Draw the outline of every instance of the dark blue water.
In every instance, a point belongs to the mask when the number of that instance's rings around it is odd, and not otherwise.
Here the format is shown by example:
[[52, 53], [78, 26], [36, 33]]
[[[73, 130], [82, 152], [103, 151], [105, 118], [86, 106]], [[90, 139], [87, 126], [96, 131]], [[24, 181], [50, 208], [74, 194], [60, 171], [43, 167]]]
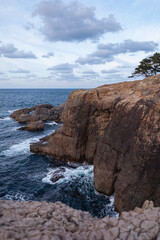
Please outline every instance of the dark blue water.
[[[45, 124], [45, 129], [41, 132], [30, 132], [16, 130], [20, 125], [8, 117], [14, 110], [27, 107], [31, 107], [38, 104], [49, 103], [55, 105], [65, 102], [72, 89], [38, 89], [28, 90], [0, 90], [0, 199], [7, 199], [24, 201], [29, 200], [35, 200], [40, 201], [44, 200], [53, 202], [60, 201], [74, 208], [90, 212], [94, 216], [102, 217], [107, 215], [111, 216], [115, 216], [116, 214], [113, 207], [113, 197], [108, 197], [97, 193], [94, 188], [93, 181], [93, 166], [80, 165], [67, 163], [65, 164], [50, 157], [36, 154], [31, 154], [29, 150], [30, 143], [37, 141], [42, 137], [50, 134], [58, 128], [59, 126], [53, 123]], [[64, 174], [64, 178], [54, 183], [50, 180], [52, 173], [63, 168]]]

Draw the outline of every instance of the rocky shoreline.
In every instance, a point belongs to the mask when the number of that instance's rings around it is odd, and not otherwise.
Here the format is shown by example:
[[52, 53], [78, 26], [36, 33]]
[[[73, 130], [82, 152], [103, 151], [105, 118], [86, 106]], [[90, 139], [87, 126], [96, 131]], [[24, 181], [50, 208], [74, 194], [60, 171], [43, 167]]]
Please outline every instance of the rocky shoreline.
[[[52, 134], [40, 140], [40, 142], [31, 144], [30, 148], [31, 152], [44, 154], [52, 156], [63, 161], [86, 162], [90, 164], [94, 164], [94, 182], [96, 190], [107, 195], [115, 194], [115, 209], [121, 213], [119, 219], [106, 217], [102, 219], [92, 218], [89, 213], [84, 212], [73, 209], [59, 202], [55, 203], [37, 202], [22, 202], [0, 201], [0, 239], [19, 239], [48, 240], [95, 239], [105, 240], [116, 239], [160, 239], [160, 160], [159, 156], [160, 150], [160, 75], [147, 78], [141, 81], [127, 82], [109, 85], [105, 85], [95, 89], [73, 91], [69, 96], [66, 104], [62, 107], [57, 121], [63, 122], [63, 125]], [[50, 120], [50, 112], [53, 107], [45, 107], [49, 110], [42, 110], [45, 106], [28, 109], [23, 109], [15, 112], [10, 116], [21, 124], [23, 122], [31, 124], [40, 121], [44, 122]], [[47, 119], [44, 115], [49, 112]], [[53, 180], [57, 181], [57, 177]], [[153, 201], [155, 205], [153, 208]]]
[[160, 74], [140, 81], [126, 82], [116, 84], [106, 85], [94, 89], [86, 90], [77, 90], [72, 92], [69, 96], [62, 115], [63, 125], [51, 135], [44, 138], [39, 142], [31, 144], [30, 148], [32, 153], [40, 153], [52, 156], [63, 161], [86, 162], [90, 164], [94, 164], [94, 181], [96, 190], [102, 194], [111, 195], [115, 192], [115, 209], [120, 212], [133, 209], [136, 207], [141, 207], [143, 203], [146, 199], [154, 201], [155, 206], [160, 206], [160, 159], [159, 155], [160, 151], [160, 90]]
[[105, 217], [101, 219], [93, 218], [89, 213], [73, 209], [60, 202], [53, 203], [41, 202], [34, 202], [30, 201], [24, 202], [0, 200], [0, 239], [3, 240], [65, 240], [117, 240], [160, 240], [160, 208], [153, 208], [153, 202], [146, 201], [143, 205], [142, 209], [136, 208], [132, 211], [121, 213], [120, 218], [113, 218]]

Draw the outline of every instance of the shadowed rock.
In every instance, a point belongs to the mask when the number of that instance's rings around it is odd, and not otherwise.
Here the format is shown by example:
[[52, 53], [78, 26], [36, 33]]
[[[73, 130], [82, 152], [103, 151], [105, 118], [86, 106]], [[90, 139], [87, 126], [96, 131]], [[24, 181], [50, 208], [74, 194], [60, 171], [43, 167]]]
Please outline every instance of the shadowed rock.
[[143, 203], [146, 199], [153, 200], [156, 206], [160, 206], [160, 146], [160, 75], [147, 78], [142, 81], [125, 82], [111, 85], [105, 85], [95, 89], [73, 91], [69, 96], [62, 115], [64, 125], [48, 137], [43, 139], [38, 143], [31, 144], [31, 152], [48, 154], [62, 160], [80, 162], [94, 163], [94, 182], [97, 191], [109, 195], [115, 193], [115, 204], [116, 210], [120, 211], [133, 209], [136, 206], [141, 207]]

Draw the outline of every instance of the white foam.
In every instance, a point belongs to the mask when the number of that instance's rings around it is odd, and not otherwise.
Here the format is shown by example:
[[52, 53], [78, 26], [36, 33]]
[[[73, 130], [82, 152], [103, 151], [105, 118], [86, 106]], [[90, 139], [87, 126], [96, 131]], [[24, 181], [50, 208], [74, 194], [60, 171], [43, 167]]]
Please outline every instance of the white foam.
[[4, 118], [0, 118], [0, 121], [10, 121], [12, 119], [10, 117], [6, 117]]
[[54, 174], [54, 172], [58, 170], [58, 168], [52, 169], [48, 169], [48, 174], [47, 172], [46, 178], [45, 176], [42, 180], [43, 183], [54, 184], [58, 183], [58, 184], [70, 181], [71, 180], [76, 179], [76, 178], [81, 176], [82, 177], [88, 176], [88, 175], [92, 173], [93, 175], [93, 166], [89, 166], [83, 165], [85, 166], [80, 166], [76, 168], [69, 168], [65, 167], [65, 171], [61, 173], [65, 177], [60, 179], [56, 182], [55, 183], [51, 181], [52, 174]]
[[11, 192], [10, 194], [6, 194], [4, 197], [0, 198], [0, 200], [4, 200], [2, 199], [9, 200], [13, 200], [26, 201], [31, 199], [32, 197], [32, 195], [23, 193], [15, 192]]
[[54, 121], [53, 121], [51, 122], [46, 123], [46, 125], [53, 125], [51, 126], [56, 125], [61, 125], [59, 124]]
[[52, 131], [47, 134], [46, 132], [44, 135], [43, 135], [35, 137], [30, 138], [23, 141], [19, 143], [13, 145], [8, 149], [1, 152], [1, 155], [4, 155], [9, 157], [12, 156], [22, 155], [25, 154], [30, 153], [30, 143], [35, 142], [36, 142], [41, 138], [45, 137], [45, 136], [50, 134], [53, 133], [53, 129]]
[[14, 109], [6, 111], [9, 113], [14, 113], [12, 112], [16, 111], [20, 109]]

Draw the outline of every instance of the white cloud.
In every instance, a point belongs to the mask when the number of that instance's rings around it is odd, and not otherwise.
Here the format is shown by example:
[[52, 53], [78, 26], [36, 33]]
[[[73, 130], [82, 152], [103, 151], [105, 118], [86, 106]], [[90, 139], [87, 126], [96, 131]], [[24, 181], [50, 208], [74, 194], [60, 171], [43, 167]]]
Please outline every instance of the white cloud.
[[42, 21], [42, 26], [40, 30], [47, 40], [52, 41], [79, 41], [77, 42], [83, 41], [87, 39], [93, 39], [91, 40], [98, 39], [102, 35], [107, 32], [116, 32], [122, 30], [122, 28], [113, 15], [109, 15], [107, 18], [97, 19], [95, 15], [95, 7], [87, 7], [75, 1], [73, 2], [65, 3], [60, 0], [49, 0], [47, 1], [42, 1], [38, 4], [36, 9], [33, 14], [35, 16], [39, 16]]

